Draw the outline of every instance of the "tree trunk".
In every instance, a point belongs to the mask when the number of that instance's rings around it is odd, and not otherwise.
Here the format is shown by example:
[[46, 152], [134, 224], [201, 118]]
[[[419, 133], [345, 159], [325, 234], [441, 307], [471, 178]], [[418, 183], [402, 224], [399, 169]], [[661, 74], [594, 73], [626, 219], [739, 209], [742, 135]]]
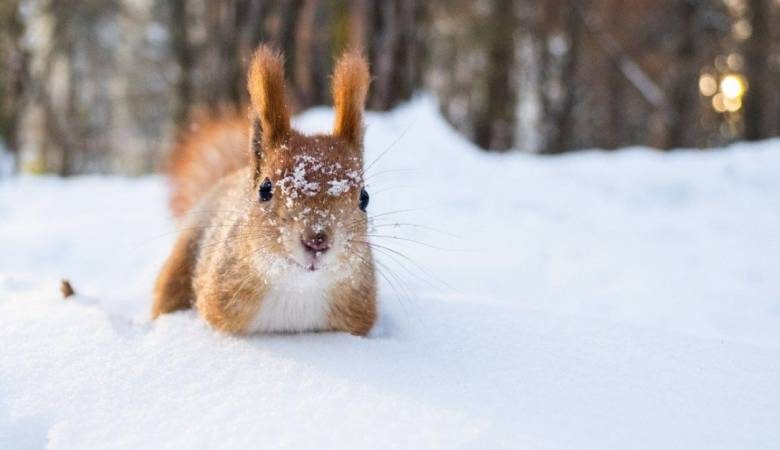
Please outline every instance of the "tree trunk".
[[567, 9], [565, 26], [569, 42], [569, 48], [564, 61], [561, 77], [561, 84], [564, 90], [564, 98], [561, 106], [555, 117], [557, 136], [550, 149], [552, 153], [568, 151], [573, 147], [572, 137], [573, 121], [572, 112], [577, 99], [579, 84], [576, 76], [579, 62], [582, 38], [582, 19], [579, 9], [578, 0], [569, 0]]
[[697, 11], [697, 3], [687, 0], [678, 0], [676, 10], [679, 15], [681, 24], [678, 33], [678, 42], [675, 55], [676, 74], [672, 82], [670, 98], [673, 116], [667, 118], [668, 128], [667, 140], [665, 147], [669, 149], [688, 146], [690, 142], [687, 135], [692, 129], [689, 120], [694, 99], [699, 94], [696, 90], [698, 78], [698, 68], [695, 64], [696, 49], [695, 44], [695, 18]]
[[189, 21], [187, 15], [187, 0], [171, 0], [169, 4], [170, 9], [169, 30], [171, 37], [172, 52], [179, 68], [179, 73], [175, 88], [175, 105], [173, 113], [173, 121], [178, 126], [184, 124], [189, 118], [191, 106], [193, 102], [193, 88], [192, 73], [194, 62], [193, 50], [189, 38]]
[[517, 18], [513, 0], [496, 0], [490, 22], [485, 24], [485, 28], [491, 28], [487, 49], [486, 83], [485, 102], [483, 106], [482, 113], [477, 116], [474, 127], [474, 140], [476, 144], [485, 149], [498, 150], [506, 150], [512, 147], [514, 140], [515, 112], [517, 97], [516, 91], [517, 87], [512, 75], [516, 68], [515, 50], [516, 52], [515, 36], [517, 25]]
[[20, 17], [19, 1], [10, 1], [0, 7], [0, 137], [14, 157], [15, 164], [19, 163], [18, 155], [20, 142], [20, 132], [19, 128], [21, 116], [24, 106], [29, 77], [28, 56], [23, 46], [22, 40], [24, 32], [24, 25]]
[[[607, 63], [605, 79], [608, 96], [604, 101], [608, 103], [607, 108], [608, 119], [607, 134], [602, 141], [606, 149], [616, 149], [623, 145], [627, 142], [626, 136], [626, 126], [624, 104], [625, 93], [623, 76], [621, 73], [619, 65], [607, 55], [606, 59]], [[618, 29], [621, 25], [621, 17], [622, 1], [612, 0], [608, 7], [606, 21], [611, 29]]]
[[770, 18], [770, 9], [767, 0], [750, 0], [752, 33], [746, 44], [745, 54], [746, 73], [749, 86], [744, 98], [744, 111], [745, 139], [750, 140], [756, 140], [764, 138], [769, 135], [765, 121], [766, 112], [765, 105], [769, 100], [765, 90], [771, 82], [769, 71], [770, 40], [769, 36], [770, 30], [769, 22]]

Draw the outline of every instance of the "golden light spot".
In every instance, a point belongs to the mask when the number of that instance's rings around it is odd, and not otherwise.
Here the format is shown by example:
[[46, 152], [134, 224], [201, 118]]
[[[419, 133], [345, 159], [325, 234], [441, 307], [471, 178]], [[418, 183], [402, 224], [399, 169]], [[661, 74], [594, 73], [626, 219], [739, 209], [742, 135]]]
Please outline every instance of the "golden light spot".
[[753, 31], [752, 26], [747, 19], [743, 18], [736, 22], [733, 27], [733, 33], [734, 37], [738, 40], [746, 40], [751, 37]]
[[721, 92], [712, 97], [712, 105], [713, 107], [716, 111], [722, 113], [727, 111], [725, 103], [724, 96]]
[[730, 53], [727, 58], [727, 64], [730, 69], [734, 71], [739, 71], [743, 69], [744, 63], [744, 59], [742, 55], [738, 53]]
[[727, 99], [741, 99], [746, 90], [746, 84], [742, 76], [734, 74], [730, 74], [723, 77], [720, 82], [720, 90]]
[[727, 111], [732, 112], [736, 112], [740, 110], [742, 106], [742, 102], [741, 98], [734, 98], [724, 97], [723, 105]]
[[708, 97], [713, 95], [717, 92], [718, 88], [718, 84], [716, 79], [713, 75], [707, 74], [701, 74], [699, 81], [699, 87], [701, 94]]

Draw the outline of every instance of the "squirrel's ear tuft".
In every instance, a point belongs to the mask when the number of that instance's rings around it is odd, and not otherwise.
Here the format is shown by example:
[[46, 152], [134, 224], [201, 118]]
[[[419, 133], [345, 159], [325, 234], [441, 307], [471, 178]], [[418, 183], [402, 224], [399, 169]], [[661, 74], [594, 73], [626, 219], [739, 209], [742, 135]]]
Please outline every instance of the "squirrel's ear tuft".
[[250, 95], [252, 112], [256, 126], [253, 127], [253, 135], [259, 131], [262, 136], [253, 136], [253, 143], [269, 145], [273, 145], [289, 133], [290, 129], [290, 118], [285, 99], [284, 85], [285, 81], [283, 56], [278, 52], [265, 45], [261, 45], [255, 52], [252, 58], [247, 77], [248, 89]]
[[368, 64], [361, 54], [356, 51], [349, 51], [339, 58], [334, 71], [332, 83], [332, 90], [335, 112], [335, 120], [333, 134], [346, 140], [352, 144], [358, 145], [362, 142], [363, 128], [362, 116], [370, 79]]

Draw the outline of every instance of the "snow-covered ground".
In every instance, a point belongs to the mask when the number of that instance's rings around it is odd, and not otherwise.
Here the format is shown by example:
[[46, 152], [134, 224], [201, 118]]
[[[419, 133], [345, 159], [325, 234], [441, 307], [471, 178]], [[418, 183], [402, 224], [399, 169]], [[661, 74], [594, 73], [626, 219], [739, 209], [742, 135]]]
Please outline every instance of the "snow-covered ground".
[[[390, 150], [370, 168], [371, 213], [376, 215], [375, 243], [394, 249], [377, 255], [382, 262], [381, 321], [371, 337], [364, 339], [336, 333], [236, 338], [218, 335], [188, 311], [148, 322], [151, 283], [175, 236], [162, 178], [81, 177], [67, 180], [23, 177], [0, 181], [0, 449], [170, 448], [333, 448], [716, 449], [776, 448], [780, 440], [780, 140], [707, 152], [688, 151], [666, 154], [636, 148], [613, 153], [592, 151], [559, 158], [483, 154], [459, 137], [436, 116], [432, 102], [423, 98], [393, 112], [368, 116], [367, 162]], [[310, 110], [296, 121], [308, 131], [329, 129], [330, 110]], [[64, 302], [56, 291], [61, 277], [70, 278], [81, 295]]]

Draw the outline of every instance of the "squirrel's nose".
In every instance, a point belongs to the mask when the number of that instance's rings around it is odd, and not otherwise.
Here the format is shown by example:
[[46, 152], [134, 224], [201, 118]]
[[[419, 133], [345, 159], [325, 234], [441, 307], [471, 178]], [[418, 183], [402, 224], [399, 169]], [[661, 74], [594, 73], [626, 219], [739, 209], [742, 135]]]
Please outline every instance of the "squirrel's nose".
[[312, 253], [321, 253], [327, 251], [329, 248], [329, 242], [327, 234], [323, 231], [319, 231], [312, 234], [308, 234], [301, 238], [302, 244], [306, 250]]

